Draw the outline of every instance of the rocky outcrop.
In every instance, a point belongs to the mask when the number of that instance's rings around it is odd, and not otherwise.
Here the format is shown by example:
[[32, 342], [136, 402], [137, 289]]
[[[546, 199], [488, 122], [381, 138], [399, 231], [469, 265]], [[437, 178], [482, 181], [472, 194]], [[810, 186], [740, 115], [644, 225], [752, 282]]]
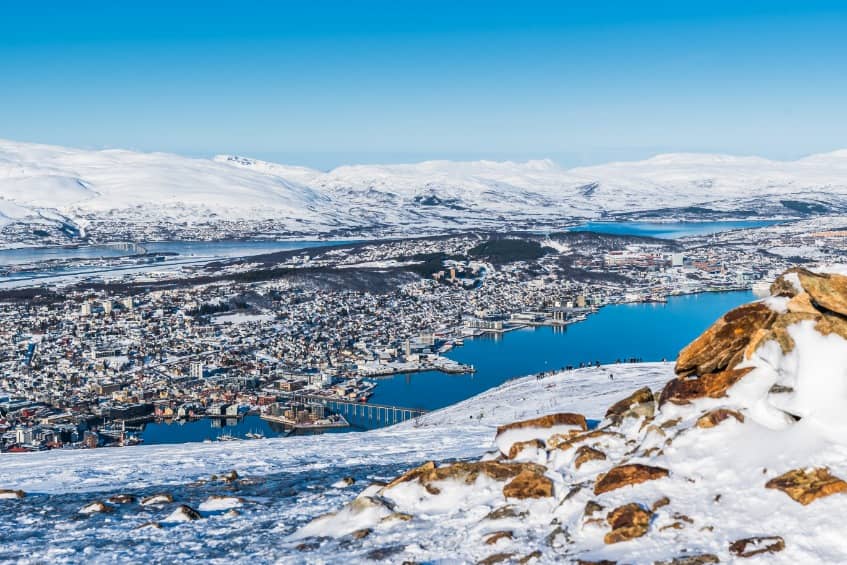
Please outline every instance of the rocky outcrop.
[[[456, 559], [472, 562], [519, 562], [524, 558], [547, 562], [610, 563], [616, 560], [684, 565], [704, 565], [778, 553], [787, 560], [810, 555], [809, 532], [803, 531], [796, 548], [785, 545], [794, 539], [785, 524], [820, 528], [820, 516], [803, 514], [806, 506], [826, 497], [820, 508], [834, 514], [847, 508], [838, 495], [847, 493], [842, 453], [847, 432], [845, 396], [847, 382], [847, 277], [795, 269], [774, 282], [772, 298], [731, 310], [682, 351], [675, 366], [676, 375], [657, 393], [645, 386], [610, 404], [598, 428], [589, 430], [583, 415], [564, 412], [499, 426], [495, 440], [500, 453], [489, 453], [481, 460], [438, 465], [430, 461], [403, 474], [384, 487], [375, 487], [339, 512], [335, 527], [349, 540], [348, 524], [371, 528], [375, 537], [391, 524], [406, 523], [390, 517], [401, 513], [418, 526], [417, 513], [449, 512], [451, 527], [464, 512], [471, 517], [460, 534], [480, 548]], [[847, 557], [847, 549], [830, 528], [821, 554]], [[747, 500], [755, 501], [749, 523], [743, 514]], [[834, 356], [836, 361], [814, 358], [818, 350]], [[491, 554], [490, 544], [510, 551]], [[380, 518], [362, 525], [360, 521], [374, 514]], [[816, 404], [815, 395], [831, 395]], [[424, 490], [402, 486], [417, 483]], [[748, 522], [751, 532], [739, 534]], [[763, 532], [771, 535], [737, 538]], [[777, 463], [782, 474], [773, 477]]]
[[724, 421], [731, 418], [742, 424], [745, 420], [744, 416], [739, 411], [723, 408], [713, 410], [709, 411], [697, 419], [696, 424], [697, 428], [712, 428]]
[[776, 553], [782, 551], [785, 547], [785, 543], [783, 538], [779, 536], [768, 536], [766, 537], [755, 537], [740, 539], [735, 541], [730, 544], [729, 549], [732, 554], [738, 557], [746, 558], [761, 554], [770, 553]]
[[823, 468], [815, 469], [795, 469], [770, 480], [765, 484], [766, 488], [781, 490], [800, 504], [807, 505], [820, 498], [847, 491], [847, 482], [832, 475], [828, 469]]
[[597, 495], [612, 491], [617, 489], [667, 477], [670, 473], [667, 469], [655, 466], [640, 464], [625, 464], [613, 468], [606, 473], [598, 476], [595, 483], [594, 490], [594, 494]]
[[519, 474], [503, 487], [503, 495], [508, 499], [512, 498], [517, 499], [542, 498], [553, 496], [554, 488], [553, 482], [543, 474], [542, 470], [536, 466], [522, 470]]
[[612, 530], [605, 535], [604, 540], [605, 544], [612, 544], [630, 540], [645, 535], [648, 530], [652, 512], [635, 503], [631, 503], [617, 508], [610, 512], [606, 519]]
[[726, 391], [752, 370], [750, 367], [741, 369], [728, 369], [713, 373], [706, 373], [697, 377], [679, 377], [668, 382], [661, 393], [659, 402], [660, 406], [669, 402], [675, 404], [683, 405], [700, 398], [722, 398], [726, 396]]
[[654, 414], [656, 405], [653, 393], [649, 387], [644, 387], [639, 389], [627, 397], [613, 404], [605, 413], [605, 417], [613, 421], [618, 422], [628, 417], [637, 417], [652, 418]]
[[694, 374], [701, 375], [720, 371], [738, 364], [743, 358], [743, 353], [758, 330], [767, 330], [776, 318], [777, 314], [764, 303], [752, 303], [732, 310], [723, 316], [692, 343], [685, 347], [679, 354], [675, 369], [677, 374], [682, 377]]

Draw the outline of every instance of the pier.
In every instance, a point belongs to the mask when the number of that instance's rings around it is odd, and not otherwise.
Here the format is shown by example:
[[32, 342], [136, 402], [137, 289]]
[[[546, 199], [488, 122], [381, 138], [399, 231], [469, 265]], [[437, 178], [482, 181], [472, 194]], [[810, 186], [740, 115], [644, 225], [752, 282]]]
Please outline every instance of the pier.
[[296, 394], [290, 395], [292, 401], [306, 404], [313, 403], [321, 404], [333, 412], [343, 416], [347, 419], [356, 418], [375, 427], [389, 426], [423, 416], [427, 411], [423, 409], [359, 402], [316, 395]]

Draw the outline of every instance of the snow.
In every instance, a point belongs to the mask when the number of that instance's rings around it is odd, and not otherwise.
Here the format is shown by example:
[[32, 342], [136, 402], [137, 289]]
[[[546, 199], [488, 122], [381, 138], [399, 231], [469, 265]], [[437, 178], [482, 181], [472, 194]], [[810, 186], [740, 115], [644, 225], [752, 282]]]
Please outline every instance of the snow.
[[745, 206], [760, 209], [750, 202], [779, 202], [781, 198], [836, 204], [847, 198], [847, 151], [789, 161], [774, 161], [760, 158], [702, 154], [661, 155], [642, 161], [565, 169], [548, 160], [517, 162], [476, 161], [472, 162], [430, 161], [415, 164], [342, 166], [327, 172], [230, 156], [200, 159], [162, 153], [142, 153], [120, 150], [94, 151], [0, 140], [0, 223], [28, 217], [70, 218], [83, 226], [91, 217], [139, 221], [272, 220], [293, 232], [325, 233], [341, 228], [393, 227], [398, 230], [438, 230], [496, 225], [505, 221], [599, 217], [605, 212], [628, 212], [700, 205], [731, 212]]

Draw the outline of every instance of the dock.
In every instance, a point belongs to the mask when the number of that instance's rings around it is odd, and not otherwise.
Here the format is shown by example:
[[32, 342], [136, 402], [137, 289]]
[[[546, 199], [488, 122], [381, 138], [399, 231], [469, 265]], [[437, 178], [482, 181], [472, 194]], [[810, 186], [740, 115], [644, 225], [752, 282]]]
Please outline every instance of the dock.
[[427, 413], [427, 410], [421, 409], [361, 402], [317, 395], [299, 394], [295, 393], [290, 396], [292, 401], [306, 404], [317, 403], [326, 407], [334, 413], [341, 415], [346, 419], [353, 418], [363, 419], [375, 427], [388, 426], [417, 418]]

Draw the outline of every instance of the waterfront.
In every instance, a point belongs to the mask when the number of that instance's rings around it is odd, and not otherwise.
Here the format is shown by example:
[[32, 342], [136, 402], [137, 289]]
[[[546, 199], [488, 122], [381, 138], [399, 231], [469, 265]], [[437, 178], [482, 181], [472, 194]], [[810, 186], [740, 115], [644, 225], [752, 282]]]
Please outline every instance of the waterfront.
[[[463, 346], [454, 349], [445, 356], [462, 363], [475, 365], [477, 373], [457, 375], [431, 371], [380, 378], [370, 402], [431, 410], [457, 403], [515, 377], [598, 361], [605, 364], [637, 358], [643, 361], [674, 359], [679, 350], [692, 340], [727, 310], [754, 299], [751, 291], [737, 291], [688, 295], [670, 297], [666, 303], [647, 303], [614, 305], [605, 307], [582, 322], [559, 328], [547, 326], [524, 329], [465, 340]], [[261, 420], [256, 416], [248, 416], [231, 426], [213, 427], [213, 420], [205, 419], [185, 423], [149, 424], [142, 435], [146, 443], [178, 443], [216, 438], [223, 433], [244, 438], [246, 433], [258, 431], [269, 437], [286, 434], [282, 428]], [[356, 430], [367, 426], [367, 421], [350, 420]]]

